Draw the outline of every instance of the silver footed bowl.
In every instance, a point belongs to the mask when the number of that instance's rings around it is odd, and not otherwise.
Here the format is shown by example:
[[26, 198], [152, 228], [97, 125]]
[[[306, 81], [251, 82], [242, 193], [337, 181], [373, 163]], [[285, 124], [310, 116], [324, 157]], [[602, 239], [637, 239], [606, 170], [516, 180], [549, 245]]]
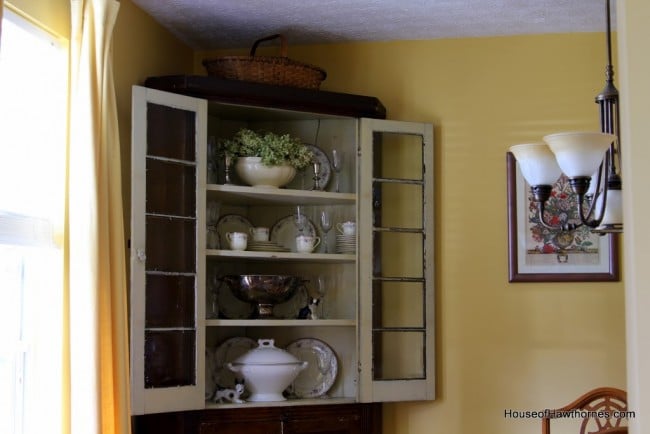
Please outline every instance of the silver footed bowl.
[[245, 275], [226, 275], [221, 278], [228, 286], [234, 295], [240, 300], [254, 304], [256, 307], [256, 311], [254, 315], [257, 318], [273, 318], [273, 306], [284, 302], [290, 299], [296, 292], [299, 287], [303, 285], [303, 279], [297, 276], [289, 275], [261, 275], [247, 274]]

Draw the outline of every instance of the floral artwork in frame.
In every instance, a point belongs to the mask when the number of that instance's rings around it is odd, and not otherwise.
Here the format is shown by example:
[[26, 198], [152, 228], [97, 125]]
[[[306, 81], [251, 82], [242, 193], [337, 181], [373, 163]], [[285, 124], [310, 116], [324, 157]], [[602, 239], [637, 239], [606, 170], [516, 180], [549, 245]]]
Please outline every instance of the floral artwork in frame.
[[[565, 232], [546, 228], [540, 223], [536, 204], [532, 200], [529, 186], [521, 174], [514, 156], [508, 151], [506, 160], [507, 166], [509, 253], [509, 282], [560, 282], [619, 281], [618, 250], [618, 239], [615, 234], [603, 235], [592, 234], [587, 226], [582, 226], [573, 231]], [[579, 223], [579, 218], [575, 204], [575, 197], [567, 180], [563, 174], [553, 187], [551, 197], [546, 204], [546, 221], [552, 225], [556, 225], [568, 222]]]

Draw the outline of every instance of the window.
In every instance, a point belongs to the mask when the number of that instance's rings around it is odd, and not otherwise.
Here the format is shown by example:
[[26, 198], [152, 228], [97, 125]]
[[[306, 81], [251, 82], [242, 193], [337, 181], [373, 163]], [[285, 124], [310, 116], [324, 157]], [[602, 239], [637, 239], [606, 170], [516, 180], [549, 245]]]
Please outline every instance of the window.
[[0, 44], [0, 288], [2, 295], [0, 306], [0, 432], [9, 434], [58, 433], [61, 427], [62, 361], [63, 262], [60, 239], [64, 205], [65, 155], [67, 103], [68, 57], [65, 42], [39, 28], [26, 19], [4, 9]]

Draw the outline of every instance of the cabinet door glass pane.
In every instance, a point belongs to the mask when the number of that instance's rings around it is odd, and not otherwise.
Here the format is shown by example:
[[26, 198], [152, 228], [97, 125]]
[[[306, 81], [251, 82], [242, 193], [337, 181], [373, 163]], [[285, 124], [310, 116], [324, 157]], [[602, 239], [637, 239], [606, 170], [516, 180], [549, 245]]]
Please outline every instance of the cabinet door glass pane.
[[154, 271], [160, 271], [194, 273], [196, 269], [196, 232], [194, 219], [181, 219], [147, 215], [146, 220], [146, 252], [147, 270]]
[[195, 346], [196, 338], [194, 330], [156, 331], [149, 330], [145, 332], [145, 388], [169, 387], [195, 384], [194, 368], [195, 364]]
[[419, 379], [426, 377], [425, 366], [425, 343], [424, 338], [426, 334], [422, 331], [375, 331], [373, 334], [373, 345], [377, 360], [374, 365], [373, 374], [374, 380]]
[[375, 281], [373, 284], [373, 298], [375, 302], [373, 306], [373, 328], [420, 328], [424, 326], [425, 322], [425, 313], [424, 286], [422, 282], [384, 281]]
[[196, 187], [196, 172], [194, 164], [184, 164], [151, 158], [147, 158], [146, 190], [147, 192], [146, 213], [190, 217], [195, 217]]
[[195, 315], [195, 276], [189, 276], [146, 274], [145, 327], [150, 328], [193, 327]]
[[421, 181], [423, 178], [423, 160], [422, 137], [417, 135], [381, 132], [374, 132], [375, 166], [373, 173], [375, 178], [400, 179], [416, 180]]
[[[374, 226], [419, 229], [423, 228], [422, 210], [423, 186], [420, 184], [375, 182], [373, 186], [375, 202], [375, 207], [379, 212], [374, 214], [375, 219]], [[380, 206], [383, 204], [387, 204], [387, 206]]]
[[388, 277], [423, 278], [423, 258], [424, 238], [422, 233], [395, 232], [393, 231], [376, 231], [373, 235], [373, 248], [375, 253], [374, 264], [374, 277]]
[[195, 161], [195, 148], [194, 143], [196, 131], [194, 112], [151, 103], [147, 103], [147, 155], [152, 156], [164, 157], [172, 159]]

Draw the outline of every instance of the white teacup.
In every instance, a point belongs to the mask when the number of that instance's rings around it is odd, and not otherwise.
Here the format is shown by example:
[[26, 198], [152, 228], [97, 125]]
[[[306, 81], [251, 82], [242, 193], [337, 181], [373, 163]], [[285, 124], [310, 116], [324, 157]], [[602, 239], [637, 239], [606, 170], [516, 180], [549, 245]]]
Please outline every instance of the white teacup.
[[242, 251], [247, 249], [248, 234], [241, 232], [230, 232], [226, 233], [226, 237], [229, 243], [231, 250], [235, 250]]
[[339, 232], [344, 235], [355, 235], [356, 233], [356, 222], [352, 221], [348, 221], [341, 223], [337, 223], [336, 227]]
[[250, 232], [252, 236], [252, 240], [255, 241], [262, 242], [269, 241], [269, 236], [270, 232], [268, 227], [254, 227], [250, 229]]
[[319, 245], [321, 241], [320, 237], [315, 236], [300, 235], [296, 237], [296, 248], [297, 252], [302, 253], [310, 253]]

